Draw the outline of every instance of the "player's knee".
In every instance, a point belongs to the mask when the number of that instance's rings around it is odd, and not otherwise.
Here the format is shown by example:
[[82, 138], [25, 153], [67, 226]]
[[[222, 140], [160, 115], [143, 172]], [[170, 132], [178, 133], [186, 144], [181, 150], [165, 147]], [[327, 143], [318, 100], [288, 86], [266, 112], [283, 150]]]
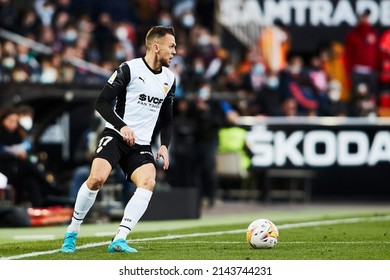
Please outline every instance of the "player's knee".
[[105, 182], [105, 178], [98, 176], [89, 176], [89, 178], [87, 180], [87, 186], [92, 190], [97, 190], [101, 188]]
[[154, 178], [150, 176], [151, 177], [147, 177], [141, 180], [140, 181], [138, 185], [137, 186], [148, 190], [153, 191], [154, 187], [155, 186], [156, 182]]

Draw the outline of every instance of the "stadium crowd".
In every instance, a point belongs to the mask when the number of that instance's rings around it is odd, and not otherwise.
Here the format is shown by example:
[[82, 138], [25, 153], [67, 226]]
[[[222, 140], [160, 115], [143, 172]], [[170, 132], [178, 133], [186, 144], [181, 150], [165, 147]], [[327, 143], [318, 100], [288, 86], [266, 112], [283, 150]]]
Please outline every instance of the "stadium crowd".
[[[367, 21], [368, 13], [360, 15], [361, 22], [346, 35], [345, 42], [331, 42], [308, 60], [294, 54], [290, 43], [292, 39], [287, 27], [278, 20], [274, 25], [261, 28], [258, 43], [239, 54], [233, 54], [221, 41], [216, 32], [214, 23], [215, 1], [201, 0], [130, 1], [126, 0], [98, 1], [45, 0], [25, 1], [0, 0], [0, 26], [3, 30], [10, 31], [48, 47], [48, 52], [3, 38], [0, 39], [0, 82], [26, 82], [47, 84], [60, 83], [104, 84], [108, 74], [121, 63], [144, 53], [141, 40], [148, 27], [158, 24], [175, 26], [177, 36], [177, 55], [171, 67], [177, 76], [177, 98], [197, 96], [206, 81], [211, 87], [211, 92], [230, 92], [227, 97], [240, 115], [262, 115], [273, 116], [296, 115], [343, 116], [366, 116], [376, 114], [378, 106], [387, 100], [390, 81], [390, 32], [378, 33]], [[88, 63], [99, 66], [98, 71], [89, 71]]]
[[[175, 26], [177, 53], [171, 64], [171, 69], [176, 75], [175, 131], [174, 135], [175, 159], [186, 163], [193, 162], [194, 154], [186, 152], [203, 142], [205, 151], [216, 152], [217, 146], [218, 128], [235, 123], [237, 115], [246, 116], [341, 116], [356, 117], [377, 116], [379, 107], [390, 107], [390, 30], [380, 34], [369, 24], [369, 12], [360, 13], [358, 24], [347, 33], [344, 42], [332, 41], [309, 58], [296, 54], [291, 47], [292, 38], [287, 26], [276, 20], [273, 25], [261, 28], [257, 43], [236, 54], [224, 44], [216, 31], [215, 18], [216, 0], [98, 0], [94, 1], [82, 0], [0, 0], [0, 83], [73, 84], [103, 86], [114, 69], [124, 61], [143, 55], [145, 51], [141, 39], [152, 25]], [[191, 172], [192, 166], [185, 165], [187, 170], [175, 170], [177, 180], [182, 175], [178, 185], [192, 185], [186, 172]], [[206, 165], [212, 162], [206, 157], [204, 171], [215, 171]], [[210, 195], [214, 200], [216, 186]], [[213, 108], [207, 116], [205, 108]], [[219, 102], [211, 103], [212, 98]]]

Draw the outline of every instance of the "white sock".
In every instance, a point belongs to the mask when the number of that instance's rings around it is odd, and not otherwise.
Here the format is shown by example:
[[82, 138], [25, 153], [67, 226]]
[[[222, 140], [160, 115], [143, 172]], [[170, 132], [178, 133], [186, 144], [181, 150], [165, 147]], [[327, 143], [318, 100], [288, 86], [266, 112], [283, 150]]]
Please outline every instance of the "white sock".
[[137, 188], [132, 197], [127, 204], [124, 210], [124, 215], [118, 229], [116, 236], [114, 237], [114, 241], [118, 239], [122, 238], [126, 240], [127, 236], [130, 232], [135, 226], [146, 210], [147, 208], [153, 192], [142, 188]]
[[90, 209], [93, 205], [95, 201], [96, 197], [98, 193], [98, 190], [91, 190], [87, 187], [86, 183], [83, 183], [78, 192], [75, 204], [74, 209], [72, 220], [66, 231], [69, 232], [73, 232], [77, 233], [80, 231], [80, 227], [83, 220]]

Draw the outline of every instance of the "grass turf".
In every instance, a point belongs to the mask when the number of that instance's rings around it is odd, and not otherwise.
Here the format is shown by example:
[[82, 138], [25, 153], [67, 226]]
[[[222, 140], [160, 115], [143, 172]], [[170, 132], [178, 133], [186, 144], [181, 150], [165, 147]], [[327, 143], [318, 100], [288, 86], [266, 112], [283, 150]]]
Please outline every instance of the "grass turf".
[[[278, 244], [273, 249], [251, 249], [245, 239], [245, 230], [249, 223], [226, 222], [222, 225], [189, 227], [187, 228], [170, 230], [133, 232], [128, 243], [140, 252], [134, 254], [107, 253], [108, 237], [80, 237], [77, 241], [78, 249], [76, 253], [68, 254], [58, 252], [63, 239], [39, 241], [24, 241], [3, 243], [0, 248], [0, 258], [4, 258], [37, 252], [49, 252], [41, 255], [30, 255], [22, 259], [53, 260], [194, 260], [390, 260], [390, 238], [389, 234], [390, 224], [389, 213], [362, 215], [367, 218], [377, 216], [377, 220], [370, 221], [366, 219], [349, 223], [335, 223], [293, 227], [287, 226], [295, 223], [308, 222], [319, 219], [300, 219], [292, 220], [272, 219], [279, 228], [280, 236]], [[326, 222], [335, 219], [344, 218], [336, 215], [332, 216], [327, 215], [320, 219]], [[84, 248], [87, 244], [91, 244], [89, 248]]]

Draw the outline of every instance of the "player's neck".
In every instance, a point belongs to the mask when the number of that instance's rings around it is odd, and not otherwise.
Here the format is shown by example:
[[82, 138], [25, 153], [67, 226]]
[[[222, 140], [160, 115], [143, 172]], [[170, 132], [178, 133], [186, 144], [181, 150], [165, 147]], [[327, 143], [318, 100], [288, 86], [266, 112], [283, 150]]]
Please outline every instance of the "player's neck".
[[156, 56], [148, 54], [146, 54], [144, 58], [146, 62], [151, 69], [155, 71], [160, 71], [162, 67], [160, 62], [158, 61]]

